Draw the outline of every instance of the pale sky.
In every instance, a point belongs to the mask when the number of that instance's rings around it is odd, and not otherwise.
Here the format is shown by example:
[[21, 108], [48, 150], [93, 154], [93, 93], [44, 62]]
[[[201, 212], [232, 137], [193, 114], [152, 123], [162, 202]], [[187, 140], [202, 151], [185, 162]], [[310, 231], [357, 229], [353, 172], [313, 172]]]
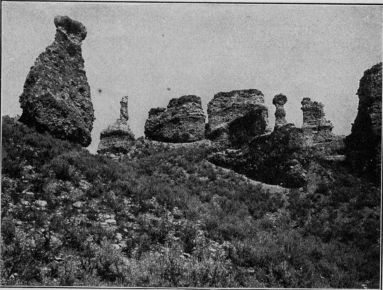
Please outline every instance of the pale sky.
[[269, 109], [270, 125], [274, 126], [274, 107], [271, 102], [274, 95], [282, 93], [288, 97], [286, 108], [287, 120], [301, 126], [302, 122], [301, 101], [304, 96], [324, 103], [327, 118], [333, 122], [335, 134], [349, 134], [357, 111], [358, 98], [355, 94], [364, 71], [380, 61], [382, 57], [382, 6], [327, 5], [231, 4], [99, 3], [50, 3], [2, 2], [2, 82], [1, 87], [2, 115], [12, 115], [21, 114], [19, 100], [26, 77], [37, 56], [54, 40], [55, 30], [53, 20], [56, 15], [66, 15], [83, 23], [87, 28], [88, 34], [83, 43], [82, 49], [96, 117], [89, 150], [94, 153], [98, 145], [100, 131], [119, 118], [119, 101], [125, 94], [129, 96], [130, 125], [137, 138], [143, 135], [145, 122], [150, 108], [167, 105], [171, 98], [191, 94], [200, 95], [205, 112], [208, 103], [217, 92], [241, 89], [257, 89], [262, 91]]

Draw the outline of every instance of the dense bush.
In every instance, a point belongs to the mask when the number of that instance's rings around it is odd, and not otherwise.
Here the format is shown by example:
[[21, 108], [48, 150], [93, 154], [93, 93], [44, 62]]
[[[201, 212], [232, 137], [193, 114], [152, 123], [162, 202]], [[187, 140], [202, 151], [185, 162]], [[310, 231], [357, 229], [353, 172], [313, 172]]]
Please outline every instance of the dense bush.
[[135, 286], [256, 287], [377, 287], [379, 279], [379, 188], [345, 173], [344, 168], [339, 168], [333, 183], [320, 185], [315, 193], [296, 190], [284, 195], [268, 192], [233, 173], [217, 169], [205, 160], [210, 148], [157, 149], [148, 147], [135, 158], [126, 158], [119, 162], [95, 155], [73, 144], [40, 134], [5, 116], [3, 120], [2, 169], [2, 202], [1, 283], [7, 285], [52, 285]]

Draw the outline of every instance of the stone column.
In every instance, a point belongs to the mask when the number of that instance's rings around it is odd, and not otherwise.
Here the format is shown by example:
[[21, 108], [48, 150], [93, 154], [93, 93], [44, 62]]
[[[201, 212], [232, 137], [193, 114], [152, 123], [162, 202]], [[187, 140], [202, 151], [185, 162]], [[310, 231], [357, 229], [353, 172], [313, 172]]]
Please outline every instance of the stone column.
[[287, 124], [287, 122], [285, 118], [286, 114], [284, 107], [284, 105], [287, 101], [287, 97], [286, 96], [282, 94], [277, 94], [279, 95], [274, 96], [273, 100], [273, 104], [274, 104], [276, 108], [275, 115], [275, 129], [277, 129], [286, 124]]
[[120, 119], [126, 121], [130, 120], [129, 119], [128, 108], [128, 96], [124, 96], [121, 100], [120, 103], [121, 107], [120, 108]]

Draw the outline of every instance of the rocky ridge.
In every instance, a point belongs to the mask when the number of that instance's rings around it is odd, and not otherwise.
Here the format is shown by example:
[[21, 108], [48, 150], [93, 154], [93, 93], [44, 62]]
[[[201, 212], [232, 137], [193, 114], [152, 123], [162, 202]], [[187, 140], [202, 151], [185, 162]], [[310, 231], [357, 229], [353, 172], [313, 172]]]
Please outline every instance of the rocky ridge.
[[54, 136], [62, 139], [66, 139], [84, 146], [88, 146], [91, 142], [91, 132], [93, 127], [94, 115], [93, 106], [91, 100], [90, 89], [84, 68], [84, 60], [82, 56], [81, 45], [87, 34], [85, 26], [81, 23], [66, 16], [58, 16], [54, 18], [54, 23], [56, 27], [56, 33], [54, 42], [46, 48], [46, 50], [38, 56], [26, 79], [24, 86], [24, 90], [20, 98], [21, 107], [23, 111], [20, 121], [30, 126], [34, 126], [40, 131], [47, 131]]
[[239, 149], [226, 149], [222, 151], [214, 153], [209, 156], [209, 160], [213, 163], [217, 165], [232, 169], [249, 177], [266, 183], [278, 185], [289, 188], [298, 188], [308, 185], [313, 175], [320, 176], [324, 179], [329, 175], [324, 168], [319, 164], [318, 160], [330, 160], [334, 161], [340, 158], [331, 159], [327, 157], [340, 154], [344, 146], [341, 138], [332, 135], [330, 123], [324, 119], [323, 105], [306, 98], [302, 100], [304, 116], [304, 122], [302, 128], [298, 128], [293, 124], [288, 124], [285, 117], [283, 106], [287, 101], [286, 96], [280, 94], [274, 97], [273, 103], [276, 105], [276, 122], [274, 131], [269, 134], [265, 134], [257, 136], [245, 146]]

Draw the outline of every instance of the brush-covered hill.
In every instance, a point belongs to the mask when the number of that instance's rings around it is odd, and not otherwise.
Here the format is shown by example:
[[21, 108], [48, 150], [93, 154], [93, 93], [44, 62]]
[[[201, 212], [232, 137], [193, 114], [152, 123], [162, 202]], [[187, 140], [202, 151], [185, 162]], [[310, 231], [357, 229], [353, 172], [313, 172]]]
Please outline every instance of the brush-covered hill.
[[331, 183], [319, 184], [315, 192], [299, 189], [277, 192], [268, 190], [229, 170], [223, 170], [206, 161], [213, 148], [206, 146], [173, 148], [154, 146], [149, 142], [137, 142], [137, 154], [115, 161], [100, 155], [93, 155], [78, 145], [40, 133], [9, 117], [2, 117], [1, 285], [28, 285], [145, 286], [257, 287], [341, 287], [346, 288], [379, 287], [379, 215], [380, 191], [378, 187], [349, 173], [342, 163], [332, 164], [333, 178]]

